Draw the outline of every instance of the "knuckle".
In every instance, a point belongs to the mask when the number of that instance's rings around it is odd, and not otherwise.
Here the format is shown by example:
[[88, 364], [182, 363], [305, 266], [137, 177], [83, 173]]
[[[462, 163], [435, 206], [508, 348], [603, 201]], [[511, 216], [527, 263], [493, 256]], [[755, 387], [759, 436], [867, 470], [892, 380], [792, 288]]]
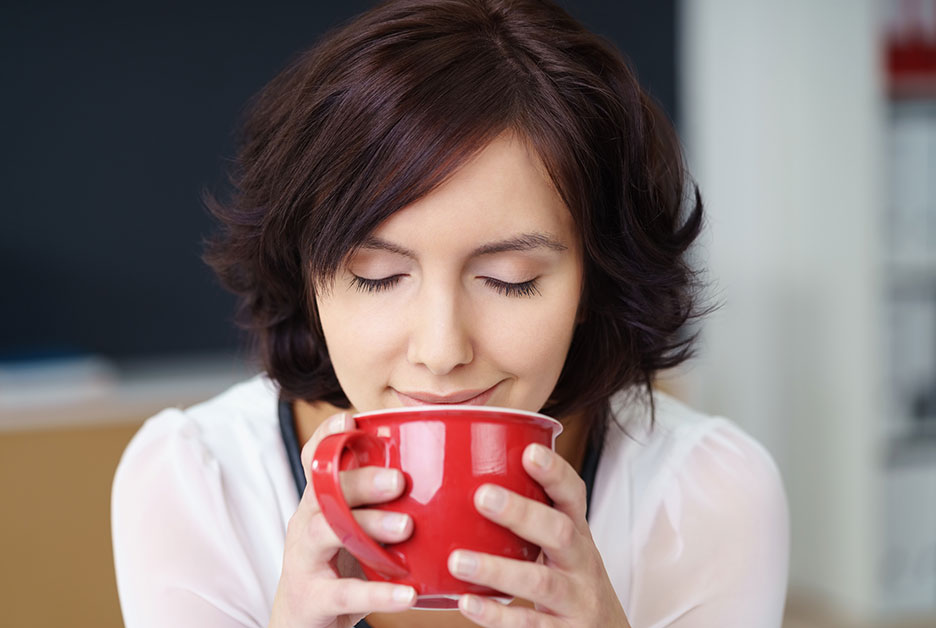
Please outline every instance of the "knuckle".
[[573, 523], [567, 516], [563, 516], [559, 520], [554, 536], [557, 549], [565, 549], [572, 546], [577, 532]]
[[545, 567], [535, 570], [533, 578], [533, 590], [538, 599], [557, 599], [557, 595], [561, 593], [557, 579], [549, 568]]
[[308, 480], [309, 470], [311, 466], [318, 440], [313, 436], [304, 444], [300, 453], [300, 461]]
[[292, 538], [299, 534], [299, 529], [302, 525], [299, 521], [299, 514], [294, 514], [287, 523], [286, 532], [286, 538]]
[[301, 457], [303, 460], [307, 459], [311, 459], [313, 453], [316, 445], [316, 439], [314, 433], [313, 436], [308, 439], [303, 446], [301, 450]]
[[303, 448], [300, 454], [300, 463], [305, 476], [307, 482], [310, 480], [309, 475], [311, 466], [312, 458], [312, 452], [308, 450], [309, 444], [307, 443], [303, 447]]
[[585, 503], [587, 498], [587, 487], [585, 482], [583, 478], [577, 476], [575, 484], [575, 490], [574, 495], [576, 500], [581, 503]]
[[583, 513], [584, 516], [587, 505], [587, 488], [584, 480], [580, 477], [576, 476], [573, 487], [569, 496], [570, 503], [574, 509]]
[[521, 628], [545, 628], [547, 624], [541, 617], [540, 613], [537, 613], [529, 611], [525, 611], [522, 615], [521, 624]]
[[337, 537], [321, 513], [319, 513], [309, 519], [304, 531], [307, 536], [308, 542], [314, 547], [321, 549], [333, 547], [340, 544]]
[[310, 481], [306, 486], [306, 487], [300, 499], [299, 507], [297, 508], [297, 512], [301, 510], [313, 514], [320, 511], [320, 507], [313, 486]]
[[504, 513], [506, 517], [513, 521], [526, 521], [528, 516], [530, 515], [529, 502], [524, 499], [514, 499], [512, 495], [509, 495]]
[[334, 432], [334, 422], [338, 416], [344, 416], [345, 425], [347, 422], [347, 417], [346, 413], [339, 413], [329, 417], [318, 425], [311, 436], [302, 447], [300, 453], [300, 458], [306, 468], [310, 464], [319, 443], [327, 436]]
[[311, 461], [312, 458], [322, 435], [320, 431], [321, 428], [317, 428], [302, 447], [300, 454], [301, 459], [304, 461]]
[[303, 513], [298, 511], [287, 521], [286, 533], [286, 537], [295, 542], [301, 541], [309, 538], [312, 531], [312, 524], [315, 515], [309, 516], [308, 513]]
[[330, 593], [331, 602], [337, 612], [342, 614], [348, 612], [352, 602], [349, 590], [347, 586], [342, 586], [342, 580], [337, 580]]

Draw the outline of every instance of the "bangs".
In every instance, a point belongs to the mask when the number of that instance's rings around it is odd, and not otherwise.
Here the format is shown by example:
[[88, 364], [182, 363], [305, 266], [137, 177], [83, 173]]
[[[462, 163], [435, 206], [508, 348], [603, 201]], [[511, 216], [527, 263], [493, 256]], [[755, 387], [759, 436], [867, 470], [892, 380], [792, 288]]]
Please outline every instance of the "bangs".
[[[519, 76], [489, 38], [470, 42], [471, 57], [458, 52], [466, 47], [463, 35], [452, 35], [462, 40], [456, 45], [445, 37], [399, 46], [390, 41], [367, 53], [367, 58], [353, 58], [338, 83], [328, 87], [335, 94], [320, 137], [323, 143], [308, 147], [308, 159], [316, 160], [318, 155], [328, 155], [331, 160], [322, 170], [306, 169], [310, 189], [318, 189], [320, 200], [301, 203], [309, 208], [302, 240], [308, 277], [318, 289], [327, 289], [343, 260], [385, 219], [433, 191], [503, 131], [510, 129], [526, 135], [520, 128], [523, 76]], [[328, 127], [344, 130], [340, 133], [328, 131]]]

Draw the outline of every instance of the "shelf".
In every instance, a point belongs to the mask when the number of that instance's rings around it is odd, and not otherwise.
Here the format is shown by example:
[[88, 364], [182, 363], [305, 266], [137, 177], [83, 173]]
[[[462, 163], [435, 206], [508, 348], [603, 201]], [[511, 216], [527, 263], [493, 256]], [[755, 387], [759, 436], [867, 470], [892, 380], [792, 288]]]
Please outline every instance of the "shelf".
[[117, 422], [140, 421], [167, 407], [185, 407], [214, 396], [232, 385], [253, 375], [255, 371], [232, 355], [190, 355], [121, 362], [93, 357], [12, 368], [6, 364], [0, 371], [0, 432], [46, 428], [75, 427]]
[[888, 86], [888, 94], [891, 100], [898, 101], [936, 101], [936, 75], [927, 74], [925, 75], [911, 75], [896, 77], [891, 77]]
[[936, 467], [936, 417], [925, 421], [912, 424], [900, 435], [891, 436], [886, 451], [886, 468], [917, 466]]
[[927, 274], [936, 275], [936, 253], [928, 255], [923, 255], [900, 257], [892, 257], [886, 261], [885, 266], [890, 274]]

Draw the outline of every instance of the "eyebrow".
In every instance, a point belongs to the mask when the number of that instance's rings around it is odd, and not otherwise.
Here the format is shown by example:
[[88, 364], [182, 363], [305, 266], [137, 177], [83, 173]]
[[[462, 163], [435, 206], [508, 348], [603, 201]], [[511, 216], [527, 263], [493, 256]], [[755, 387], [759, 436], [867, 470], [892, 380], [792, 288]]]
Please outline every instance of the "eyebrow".
[[[511, 238], [482, 245], [476, 248], [471, 254], [471, 258], [511, 251], [527, 251], [544, 248], [556, 251], [564, 251], [568, 248], [552, 236], [541, 233], [526, 233]], [[417, 260], [418, 257], [416, 253], [406, 248], [375, 236], [369, 236], [361, 245], [360, 249], [383, 250]]]

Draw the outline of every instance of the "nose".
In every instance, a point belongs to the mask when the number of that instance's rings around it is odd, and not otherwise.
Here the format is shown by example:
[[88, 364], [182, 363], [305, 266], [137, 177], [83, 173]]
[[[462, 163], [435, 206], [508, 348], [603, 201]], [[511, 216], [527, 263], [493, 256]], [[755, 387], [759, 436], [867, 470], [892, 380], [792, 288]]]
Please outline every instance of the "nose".
[[420, 297], [413, 305], [407, 354], [407, 358], [410, 363], [424, 366], [434, 375], [440, 376], [449, 373], [458, 366], [470, 363], [473, 358], [470, 313], [461, 301], [457, 291], [436, 286], [421, 291]]

